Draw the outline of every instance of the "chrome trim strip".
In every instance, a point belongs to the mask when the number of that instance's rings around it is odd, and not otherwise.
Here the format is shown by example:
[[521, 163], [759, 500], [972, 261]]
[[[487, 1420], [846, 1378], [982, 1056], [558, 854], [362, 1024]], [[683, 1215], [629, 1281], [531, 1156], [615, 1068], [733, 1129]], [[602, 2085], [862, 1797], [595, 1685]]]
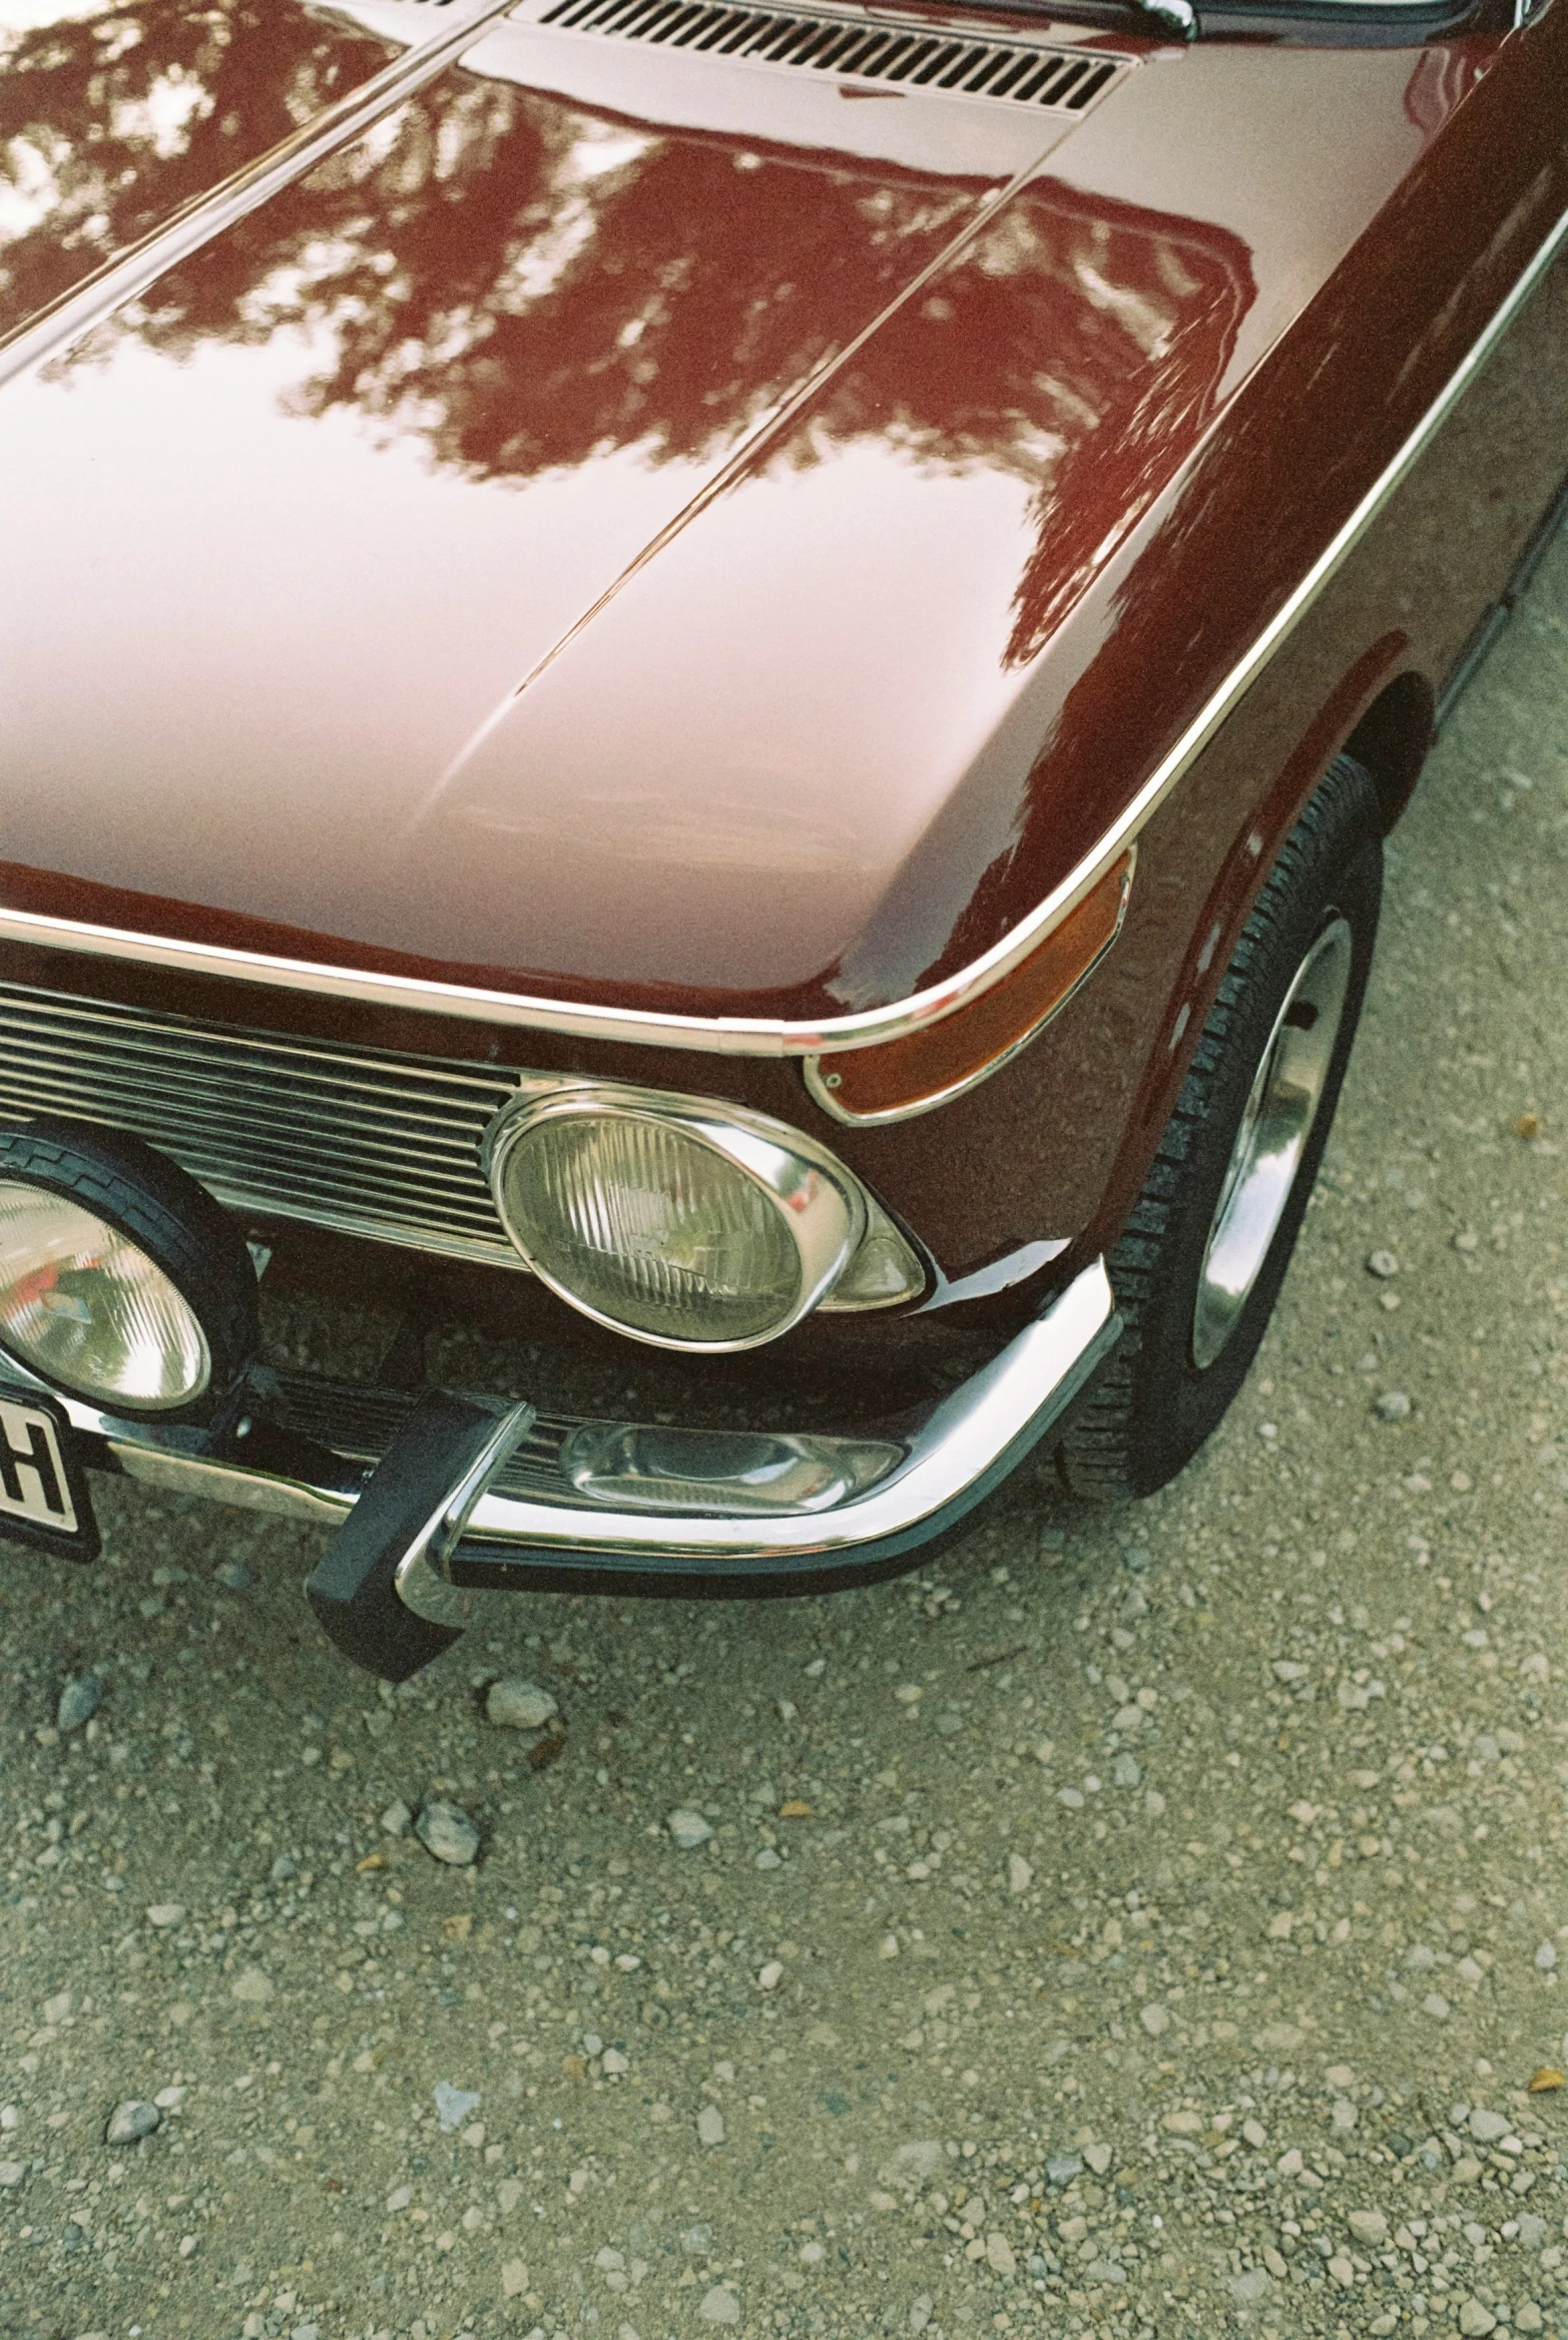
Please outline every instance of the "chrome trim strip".
[[[578, 1005], [534, 995], [380, 973], [174, 938], [0, 907], [0, 938], [431, 1014], [606, 1040], [752, 1057], [813, 1057], [899, 1038], [938, 1021], [978, 997], [1009, 973], [1086, 894], [1151, 819], [1335, 573], [1471, 382], [1568, 238], [1565, 211], [1433, 403], [1296, 588], [1094, 849], [1010, 934], [950, 978], [885, 1006], [817, 1020], [716, 1017]], [[498, 0], [465, 21], [464, 33], [503, 12], [512, 0]], [[462, 42], [440, 43], [440, 63]], [[432, 54], [421, 50], [408, 67]]]
[[364, 131], [434, 78], [493, 20], [509, 12], [516, 0], [481, 0], [427, 40], [418, 43], [311, 119], [291, 135], [112, 259], [0, 342], [0, 383], [46, 360], [148, 289], [164, 275]]
[[[498, 1564], [520, 1546], [533, 1558], [721, 1570], [727, 1566], [852, 1562], [857, 1551], [909, 1547], [957, 1519], [987, 1494], [1055, 1423], [1120, 1334], [1105, 1261], [1097, 1259], [994, 1360], [937, 1406], [908, 1440], [907, 1458], [889, 1475], [830, 1510], [766, 1516], [626, 1511], [489, 1488], [480, 1495], [466, 1527], [465, 1550], [488, 1543]], [[320, 1523], [346, 1516], [366, 1478], [364, 1463], [315, 1450], [316, 1474], [266, 1466], [261, 1453], [204, 1454], [197, 1433], [120, 1421], [84, 1401], [52, 1393], [77, 1431], [101, 1440], [122, 1471], [149, 1484]], [[49, 1388], [8, 1357], [4, 1377], [19, 1387]], [[424, 1579], [408, 1588], [414, 1599], [424, 1598]]]
[[1021, 1034], [980, 1065], [940, 1090], [904, 1104], [864, 1113], [853, 1112], [837, 1098], [834, 1074], [822, 1072], [820, 1055], [805, 1058], [802, 1069], [805, 1088], [819, 1107], [840, 1124], [859, 1127], [882, 1126], [914, 1119], [969, 1093], [1013, 1060], [1065, 1008], [1100, 965], [1120, 935], [1125, 922], [1136, 867], [1138, 848], [1135, 840], [1128, 850], [1128, 862], [1118, 899], [1115, 922], [1111, 933], [1056, 1000]]

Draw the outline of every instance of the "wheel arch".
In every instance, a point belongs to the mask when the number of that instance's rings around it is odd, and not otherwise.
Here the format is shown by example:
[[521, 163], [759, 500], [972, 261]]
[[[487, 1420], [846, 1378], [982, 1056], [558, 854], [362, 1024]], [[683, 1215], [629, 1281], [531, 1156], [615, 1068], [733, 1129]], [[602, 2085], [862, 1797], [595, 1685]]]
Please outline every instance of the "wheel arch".
[[1384, 835], [1390, 833], [1407, 808], [1435, 733], [1436, 699], [1430, 680], [1416, 669], [1406, 668], [1385, 684], [1342, 742], [1342, 750], [1363, 767], [1374, 782], [1382, 812]]

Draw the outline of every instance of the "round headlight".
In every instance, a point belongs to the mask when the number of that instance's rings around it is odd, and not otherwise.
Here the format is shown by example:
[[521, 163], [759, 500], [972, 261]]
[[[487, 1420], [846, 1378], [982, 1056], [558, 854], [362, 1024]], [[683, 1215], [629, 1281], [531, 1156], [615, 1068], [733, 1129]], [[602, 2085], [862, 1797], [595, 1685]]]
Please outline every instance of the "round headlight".
[[509, 1107], [491, 1135], [488, 1166], [498, 1211], [514, 1243], [542, 1280], [581, 1311], [616, 1329], [653, 1344], [712, 1351], [747, 1348], [776, 1338], [814, 1306], [842, 1271], [862, 1231], [865, 1210], [852, 1180], [808, 1140], [762, 1117], [702, 1100], [584, 1087]]
[[227, 1393], [255, 1349], [256, 1280], [243, 1239], [212, 1198], [178, 1167], [134, 1138], [59, 1121], [0, 1132], [0, 1347], [49, 1385], [122, 1414], [172, 1415]]

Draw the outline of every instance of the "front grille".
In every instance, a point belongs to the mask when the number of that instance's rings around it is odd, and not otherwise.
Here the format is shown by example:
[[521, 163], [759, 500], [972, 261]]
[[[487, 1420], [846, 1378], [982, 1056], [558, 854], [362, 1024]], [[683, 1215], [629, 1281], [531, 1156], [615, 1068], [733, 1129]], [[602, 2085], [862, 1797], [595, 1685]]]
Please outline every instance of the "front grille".
[[0, 1122], [16, 1123], [41, 1112], [67, 1115], [135, 1133], [175, 1158], [228, 1207], [266, 1219], [284, 1219], [516, 1269], [523, 1266], [499, 1223], [480, 1164], [480, 1143], [491, 1117], [518, 1089], [517, 1073], [372, 1049], [324, 1045], [0, 983]]
[[1080, 114], [1129, 68], [1130, 59], [990, 36], [970, 37], [842, 14], [724, 4], [724, 0], [556, 0], [537, 21], [559, 29], [794, 70]]

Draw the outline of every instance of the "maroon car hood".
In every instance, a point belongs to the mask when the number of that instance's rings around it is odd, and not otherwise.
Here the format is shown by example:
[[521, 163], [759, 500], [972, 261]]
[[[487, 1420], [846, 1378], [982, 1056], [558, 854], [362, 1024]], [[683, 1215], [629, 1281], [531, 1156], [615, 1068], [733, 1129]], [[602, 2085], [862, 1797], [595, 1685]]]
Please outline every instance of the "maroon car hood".
[[1127, 575], [1171, 514], [1197, 447], [1412, 164], [1426, 136], [1407, 55], [1198, 51], [1147, 56], [1083, 122], [927, 97], [857, 104], [829, 82], [565, 40], [508, 25], [358, 144], [240, 223], [70, 353], [5, 391], [2, 771], [11, 898], [80, 915], [135, 894], [145, 923], [321, 955], [498, 975], [562, 995], [664, 1000], [724, 1012], [810, 1012], [885, 999], [1010, 919], [1136, 782], [1145, 748], [1130, 719], [1126, 768], [1078, 780], [1041, 827], [1037, 780], [1068, 701], [1113, 632]]

